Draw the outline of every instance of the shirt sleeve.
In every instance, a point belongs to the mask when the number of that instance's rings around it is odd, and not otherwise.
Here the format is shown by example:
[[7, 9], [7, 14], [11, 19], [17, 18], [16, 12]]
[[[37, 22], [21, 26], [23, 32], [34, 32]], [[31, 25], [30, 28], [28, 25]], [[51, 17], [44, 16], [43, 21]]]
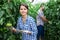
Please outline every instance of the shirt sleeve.
[[[21, 30], [20, 29], [20, 19], [17, 20], [17, 25], [16, 30]], [[16, 33], [20, 33], [17, 31], [16, 31]]]
[[37, 35], [37, 27], [34, 19], [32, 18], [30, 23], [32, 35]]
[[20, 22], [18, 18], [17, 25], [16, 29], [20, 29]]

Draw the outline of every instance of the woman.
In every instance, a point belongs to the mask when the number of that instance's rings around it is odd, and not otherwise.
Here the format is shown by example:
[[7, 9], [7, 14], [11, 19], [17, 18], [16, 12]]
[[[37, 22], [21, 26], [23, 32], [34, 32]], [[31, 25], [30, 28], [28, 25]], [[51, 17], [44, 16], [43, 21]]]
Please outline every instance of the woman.
[[[25, 4], [21, 4], [19, 8], [19, 11], [22, 16], [18, 19], [17, 28], [17, 30], [24, 30], [25, 31], [26, 30], [31, 32], [22, 32], [22, 40], [38, 40], [36, 39], [37, 33], [37, 29], [35, 21], [32, 17], [28, 15], [28, 6]], [[15, 31], [16, 33], [16, 29], [12, 29]]]

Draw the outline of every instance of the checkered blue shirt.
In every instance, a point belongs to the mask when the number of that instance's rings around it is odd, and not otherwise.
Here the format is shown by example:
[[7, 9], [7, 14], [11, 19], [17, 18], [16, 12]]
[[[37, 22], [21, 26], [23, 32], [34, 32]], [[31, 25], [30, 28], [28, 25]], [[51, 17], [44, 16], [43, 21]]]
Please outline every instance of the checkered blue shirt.
[[27, 30], [33, 32], [31, 34], [23, 33], [22, 34], [22, 40], [37, 40], [36, 36], [37, 38], [37, 29], [35, 21], [32, 17], [28, 15], [26, 21], [25, 25], [24, 23], [23, 25], [22, 17], [19, 18], [17, 24], [17, 29], [20, 30]]

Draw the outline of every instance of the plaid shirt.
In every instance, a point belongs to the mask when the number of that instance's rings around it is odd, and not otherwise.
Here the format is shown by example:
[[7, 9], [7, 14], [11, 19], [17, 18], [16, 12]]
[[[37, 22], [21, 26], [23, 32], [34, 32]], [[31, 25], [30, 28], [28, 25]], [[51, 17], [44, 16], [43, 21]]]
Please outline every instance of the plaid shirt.
[[28, 16], [27, 15], [26, 23], [23, 24], [22, 18], [21, 16], [18, 20], [17, 27], [18, 30], [27, 30], [33, 32], [31, 34], [23, 33], [22, 34], [22, 40], [37, 40], [36, 36], [37, 38], [37, 29], [35, 21], [32, 17]]

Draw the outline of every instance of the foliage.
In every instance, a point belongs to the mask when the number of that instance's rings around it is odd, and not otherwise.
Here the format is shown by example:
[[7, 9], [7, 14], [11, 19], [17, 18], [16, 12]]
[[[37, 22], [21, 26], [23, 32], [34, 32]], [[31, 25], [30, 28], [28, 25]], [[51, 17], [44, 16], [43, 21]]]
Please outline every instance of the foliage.
[[[19, 6], [21, 2], [21, 0], [0, 0], [0, 39], [3, 40], [15, 40], [16, 39], [17, 40], [22, 39], [18, 37], [19, 35], [16, 37], [16, 35], [7, 29], [7, 26], [10, 26], [8, 25], [13, 26], [15, 27], [17, 22], [18, 16], [20, 15], [19, 12]], [[22, 0], [22, 2], [23, 2], [23, 1]], [[21, 34], [20, 33], [20, 35], [21, 35]], [[17, 39], [18, 38], [20, 39]]]
[[49, 0], [51, 1], [47, 3], [46, 6], [45, 10], [45, 14], [47, 18], [51, 23], [52, 24], [46, 24], [45, 29], [45, 39], [48, 40], [60, 40], [60, 2], [57, 0], [58, 1], [53, 0]]

